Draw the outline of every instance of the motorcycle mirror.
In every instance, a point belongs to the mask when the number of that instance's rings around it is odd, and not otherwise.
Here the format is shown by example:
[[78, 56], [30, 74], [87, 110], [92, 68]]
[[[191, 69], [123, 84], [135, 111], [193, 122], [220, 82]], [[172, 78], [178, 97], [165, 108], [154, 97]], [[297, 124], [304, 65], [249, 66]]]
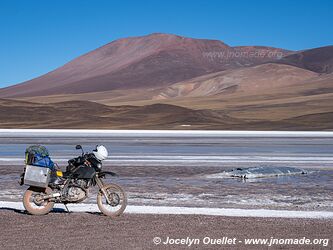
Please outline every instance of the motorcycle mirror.
[[81, 145], [76, 145], [75, 149], [76, 148], [78, 150], [80, 150], [81, 148], [82, 154], [83, 157], [84, 153], [83, 149]]

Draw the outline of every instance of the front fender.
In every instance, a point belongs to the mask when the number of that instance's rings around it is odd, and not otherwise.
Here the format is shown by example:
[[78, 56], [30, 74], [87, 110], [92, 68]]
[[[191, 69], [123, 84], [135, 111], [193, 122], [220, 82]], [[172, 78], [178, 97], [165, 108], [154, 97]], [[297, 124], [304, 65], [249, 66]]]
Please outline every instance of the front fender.
[[106, 175], [110, 175], [114, 177], [115, 177], [119, 176], [115, 173], [110, 171], [103, 171], [101, 172], [97, 175], [101, 178], [105, 177]]

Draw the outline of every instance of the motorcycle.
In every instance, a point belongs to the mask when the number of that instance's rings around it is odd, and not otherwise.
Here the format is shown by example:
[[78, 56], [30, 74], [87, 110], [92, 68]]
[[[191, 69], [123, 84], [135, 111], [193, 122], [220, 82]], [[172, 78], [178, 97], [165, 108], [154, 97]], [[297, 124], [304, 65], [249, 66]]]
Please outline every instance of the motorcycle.
[[[115, 217], [121, 215], [124, 211], [127, 205], [127, 197], [121, 186], [114, 184], [104, 184], [103, 179], [106, 175], [117, 176], [114, 172], [102, 171], [102, 161], [97, 159], [93, 153], [84, 153], [81, 145], [77, 145], [75, 148], [82, 151], [82, 155], [68, 161], [68, 165], [65, 172], [57, 170], [49, 171], [50, 169], [31, 166], [27, 165], [21, 180], [22, 184], [30, 185], [23, 197], [23, 204], [25, 208], [30, 214], [37, 215], [44, 215], [49, 213], [52, 209], [55, 203], [60, 203], [64, 204], [68, 212], [67, 204], [72, 203], [79, 203], [85, 200], [88, 196], [89, 190], [96, 185], [99, 189], [97, 196], [97, 204], [100, 211], [106, 216]], [[36, 173], [42, 176], [37, 178], [44, 178], [43, 181], [36, 182]], [[44, 186], [39, 184], [44, 182]], [[42, 175], [40, 171], [44, 171]]]

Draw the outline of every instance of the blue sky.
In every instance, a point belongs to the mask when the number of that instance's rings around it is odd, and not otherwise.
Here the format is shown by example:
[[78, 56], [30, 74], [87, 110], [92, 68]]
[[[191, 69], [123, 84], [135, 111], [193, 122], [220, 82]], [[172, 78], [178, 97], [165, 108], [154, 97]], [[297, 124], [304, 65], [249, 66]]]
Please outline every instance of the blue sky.
[[212, 0], [145, 1], [63, 0], [31, 0], [27, 1], [11, 0], [0, 0], [0, 87], [7, 86], [31, 79], [48, 72], [64, 64], [72, 59], [118, 38], [142, 35], [157, 32], [170, 33], [197, 38], [219, 39], [232, 46], [241, 45], [263, 45], [295, 50], [324, 46], [333, 44], [333, 1], [327, 0], [310, 1], [292, 0], [269, 1], [253, 0], [216, 1]]

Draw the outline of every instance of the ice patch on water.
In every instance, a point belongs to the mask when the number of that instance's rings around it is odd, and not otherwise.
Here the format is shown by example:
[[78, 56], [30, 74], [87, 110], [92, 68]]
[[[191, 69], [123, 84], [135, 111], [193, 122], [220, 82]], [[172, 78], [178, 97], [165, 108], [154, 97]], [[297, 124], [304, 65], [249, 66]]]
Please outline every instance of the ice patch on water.
[[330, 195], [320, 195], [316, 196], [310, 195], [303, 195], [263, 194], [234, 194], [221, 195], [209, 193], [204, 193], [195, 195], [193, 194], [183, 194], [161, 193], [139, 193], [129, 192], [129, 198], [130, 204], [137, 205], [145, 205], [190, 206], [197, 206], [220, 207], [224, 206], [233, 207], [267, 207], [290, 208], [315, 209], [324, 207], [329, 210], [333, 210], [333, 203]]
[[[282, 210], [256, 209], [246, 209], [224, 208], [191, 207], [162, 206], [137, 206], [131, 205], [126, 208], [125, 213], [144, 214], [171, 214], [194, 215], [192, 214], [201, 215], [224, 216], [251, 217], [263, 217], [278, 218], [276, 217], [285, 218], [308, 218], [333, 219], [333, 212], [327, 211], [304, 211]], [[69, 204], [68, 206], [70, 211], [75, 212], [99, 212], [96, 204]], [[21, 202], [10, 202], [0, 201], [0, 208], [5, 209], [14, 209], [25, 210]], [[63, 209], [63, 204], [56, 204], [55, 208], [59, 208]]]
[[260, 195], [254, 194], [248, 194], [244, 195], [240, 194], [238, 195], [227, 195], [223, 197], [224, 203], [232, 205], [236, 205], [259, 206], [289, 207], [296, 206], [306, 208], [315, 207], [319, 205], [325, 205], [328, 207], [333, 208], [333, 202], [329, 201], [331, 197], [327, 196], [323, 196], [321, 195], [317, 197], [306, 195], [302, 196], [298, 195], [280, 195], [276, 194], [273, 196], [269, 194], [265, 195], [261, 194]]
[[280, 176], [284, 176], [297, 175], [308, 174], [305, 170], [297, 168], [289, 167], [268, 167], [263, 166], [259, 167], [239, 168], [237, 168], [222, 172], [223, 173], [212, 174], [205, 177], [210, 178], [226, 178], [235, 177], [247, 179], [256, 178], [275, 177]]

